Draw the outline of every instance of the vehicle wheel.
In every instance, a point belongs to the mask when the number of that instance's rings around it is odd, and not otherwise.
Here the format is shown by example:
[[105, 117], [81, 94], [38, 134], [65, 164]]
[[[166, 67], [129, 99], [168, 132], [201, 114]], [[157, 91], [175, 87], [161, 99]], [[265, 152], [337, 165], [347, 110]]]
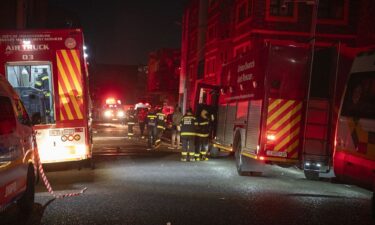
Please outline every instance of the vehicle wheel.
[[313, 171], [304, 170], [304, 174], [306, 178], [306, 179], [315, 181], [319, 180], [319, 172]]
[[236, 133], [234, 145], [236, 165], [237, 171], [240, 176], [244, 176], [245, 174], [245, 172], [243, 168], [244, 167], [243, 162], [243, 157], [241, 153], [241, 140], [239, 135], [237, 134]]
[[32, 211], [34, 203], [35, 193], [35, 179], [34, 170], [32, 166], [29, 166], [26, 185], [26, 190], [22, 197], [17, 201], [17, 204], [21, 212], [25, 214], [30, 214]]

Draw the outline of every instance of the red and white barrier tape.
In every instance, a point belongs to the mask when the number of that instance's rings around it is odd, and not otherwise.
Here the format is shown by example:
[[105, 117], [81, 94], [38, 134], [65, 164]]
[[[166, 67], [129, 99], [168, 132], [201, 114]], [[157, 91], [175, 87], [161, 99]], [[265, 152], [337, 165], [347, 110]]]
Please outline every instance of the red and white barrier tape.
[[[87, 187], [83, 188], [81, 191], [74, 193], [63, 194], [61, 195], [55, 194], [46, 176], [39, 156], [37, 144], [36, 147], [34, 153], [34, 157], [35, 161], [34, 164], [34, 169], [35, 171], [39, 171], [41, 177], [43, 181], [45, 186], [50, 194], [54, 196], [56, 199], [69, 197], [78, 196], [84, 193], [87, 189]], [[36, 142], [36, 138], [34, 134], [33, 137], [35, 144]]]

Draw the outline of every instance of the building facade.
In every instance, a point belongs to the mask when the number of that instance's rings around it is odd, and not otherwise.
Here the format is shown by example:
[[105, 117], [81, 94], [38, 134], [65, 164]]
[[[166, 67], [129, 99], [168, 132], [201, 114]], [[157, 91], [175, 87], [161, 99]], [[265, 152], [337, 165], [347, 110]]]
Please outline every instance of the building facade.
[[211, 101], [213, 91], [205, 91], [204, 86], [209, 90], [221, 83], [220, 78], [221, 70], [223, 65], [241, 56], [252, 49], [255, 45], [262, 44], [268, 40], [283, 40], [291, 42], [303, 42], [308, 43], [312, 40], [316, 41], [316, 46], [329, 46], [339, 43], [349, 46], [361, 46], [375, 44], [374, 31], [375, 27], [369, 18], [374, 14], [375, 2], [371, 0], [319, 0], [318, 6], [316, 0], [295, 1], [291, 0], [190, 0], [185, 9], [183, 19], [180, 92], [180, 101], [184, 108], [193, 107], [197, 102], [204, 103]]
[[149, 54], [148, 66], [147, 83], [147, 91], [153, 104], [161, 104], [170, 105], [174, 106], [178, 100], [178, 95], [177, 97], [180, 71], [180, 56], [181, 54], [179, 49], [172, 49], [164, 48], [153, 52]]

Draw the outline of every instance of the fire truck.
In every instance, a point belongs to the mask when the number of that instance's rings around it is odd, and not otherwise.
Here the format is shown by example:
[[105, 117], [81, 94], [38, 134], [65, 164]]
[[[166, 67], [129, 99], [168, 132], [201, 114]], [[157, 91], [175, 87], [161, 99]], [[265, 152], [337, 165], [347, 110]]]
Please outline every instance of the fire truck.
[[84, 42], [82, 30], [78, 29], [66, 29], [62, 30], [41, 30], [7, 31], [0, 31], [0, 71], [19, 94], [34, 125], [39, 152], [42, 163], [46, 163], [87, 160], [92, 158], [92, 145], [90, 111], [90, 99], [88, 89], [88, 72], [87, 65], [84, 55]]
[[[363, 50], [348, 48], [339, 44], [330, 46], [318, 47], [314, 53], [315, 57], [310, 68], [311, 50], [307, 45], [280, 41], [273, 41], [255, 49], [246, 55], [224, 66], [221, 79], [222, 85], [219, 89], [217, 121], [222, 121], [216, 126], [211, 153], [217, 154], [218, 150], [231, 152], [235, 155], [237, 170], [240, 175], [249, 172], [263, 172], [266, 164], [274, 164], [282, 166], [297, 166], [303, 170], [307, 179], [316, 180], [323, 174], [327, 176], [335, 176], [336, 168], [343, 169], [339, 165], [343, 163], [341, 154], [335, 153], [336, 144], [350, 139], [338, 136], [340, 128], [338, 120], [342, 117], [340, 110], [346, 88], [350, 86], [349, 74], [351, 70], [368, 69], [372, 66], [370, 55], [366, 65], [362, 56], [362, 64], [356, 63], [355, 54]], [[371, 147], [373, 140], [362, 131], [366, 145]], [[371, 130], [371, 122], [364, 127]], [[368, 118], [361, 121], [369, 122]], [[368, 165], [374, 162], [370, 159]], [[368, 178], [375, 180], [372, 175]], [[343, 176], [348, 176], [346, 171]]]
[[305, 45], [288, 45], [272, 43], [257, 47], [246, 55], [230, 63], [223, 68], [221, 80], [222, 84], [218, 101], [218, 109], [217, 122], [216, 134], [212, 144], [214, 148], [234, 152], [238, 173], [242, 174], [248, 171], [262, 172], [264, 163], [272, 163], [282, 165], [293, 165], [298, 164], [302, 154], [301, 149], [303, 138], [305, 104], [307, 72], [309, 53], [309, 48]]

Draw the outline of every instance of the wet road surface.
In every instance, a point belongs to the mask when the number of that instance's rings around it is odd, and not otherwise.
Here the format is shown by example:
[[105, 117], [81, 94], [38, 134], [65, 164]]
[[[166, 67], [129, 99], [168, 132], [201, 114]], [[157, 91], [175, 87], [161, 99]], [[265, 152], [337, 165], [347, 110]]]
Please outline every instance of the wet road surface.
[[[156, 151], [145, 151], [145, 140], [124, 138], [124, 126], [104, 127], [98, 130], [94, 139], [96, 143], [95, 152], [96, 170], [86, 168], [78, 170], [75, 164], [65, 165], [61, 168], [49, 167], [47, 175], [57, 194], [77, 191], [84, 187], [88, 188], [84, 195], [77, 197], [53, 200], [41, 183], [37, 185], [36, 201], [33, 214], [28, 218], [23, 218], [13, 206], [0, 216], [0, 224], [65, 224], [69, 225], [80, 224], [153, 224], [262, 224], [341, 224], [352, 224], [365, 225], [374, 223], [370, 213], [370, 192], [353, 186], [322, 181], [318, 182], [305, 180], [303, 175], [298, 169], [292, 168], [286, 169], [273, 166], [268, 168], [265, 177], [241, 177], [237, 175], [232, 157], [225, 157], [203, 162], [186, 163], [180, 162], [178, 153], [172, 152], [164, 145]], [[114, 154], [104, 154], [110, 151]]]

